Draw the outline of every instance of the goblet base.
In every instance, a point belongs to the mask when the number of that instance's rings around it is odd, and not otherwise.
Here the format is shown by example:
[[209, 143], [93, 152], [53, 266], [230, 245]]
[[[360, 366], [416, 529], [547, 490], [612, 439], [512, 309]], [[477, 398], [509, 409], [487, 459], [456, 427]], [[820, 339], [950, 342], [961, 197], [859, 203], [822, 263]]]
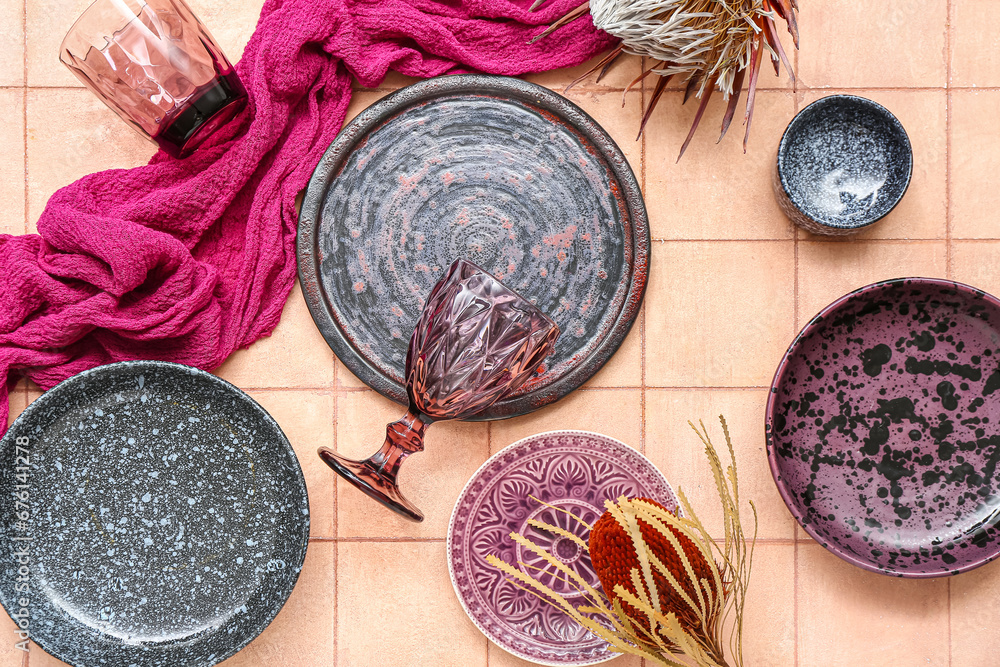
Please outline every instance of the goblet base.
[[340, 456], [328, 448], [322, 447], [318, 452], [321, 459], [338, 474], [368, 496], [401, 515], [416, 522], [423, 522], [424, 514], [400, 493], [394, 479], [390, 479], [382, 473], [380, 466], [369, 459], [360, 462]]

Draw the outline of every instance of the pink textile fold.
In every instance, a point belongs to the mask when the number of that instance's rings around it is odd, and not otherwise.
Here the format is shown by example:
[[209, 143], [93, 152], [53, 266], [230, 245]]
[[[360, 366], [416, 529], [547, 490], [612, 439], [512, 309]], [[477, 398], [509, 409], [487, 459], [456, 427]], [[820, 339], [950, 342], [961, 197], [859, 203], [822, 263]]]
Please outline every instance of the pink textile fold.
[[[240, 120], [210, 145], [181, 161], [158, 152], [146, 166], [91, 174], [54, 193], [38, 221], [39, 235], [0, 236], [0, 376], [9, 391], [22, 374], [46, 389], [82, 370], [119, 360], [159, 358], [214, 370], [234, 351], [272, 332], [295, 280], [295, 197], [306, 185], [314, 167], [343, 124], [355, 77], [366, 87], [376, 87], [390, 69], [416, 78], [471, 71], [514, 76], [578, 64], [612, 45], [613, 39], [594, 29], [589, 18], [578, 20], [530, 47], [527, 41], [579, 0], [552, 0], [537, 12], [527, 12], [529, 0], [268, 0], [237, 69], [252, 100]], [[0, 391], [0, 435], [7, 429], [7, 391]]]

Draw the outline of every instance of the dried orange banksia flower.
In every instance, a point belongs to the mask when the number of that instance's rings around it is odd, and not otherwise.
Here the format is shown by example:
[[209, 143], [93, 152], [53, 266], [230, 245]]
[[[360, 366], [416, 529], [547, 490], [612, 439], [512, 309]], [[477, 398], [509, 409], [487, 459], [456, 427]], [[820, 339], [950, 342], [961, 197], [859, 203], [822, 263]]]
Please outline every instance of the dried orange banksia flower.
[[[598, 81], [622, 53], [647, 57], [647, 69], [626, 88], [626, 92], [653, 72], [659, 77], [641, 121], [639, 137], [670, 80], [676, 76], [686, 81], [684, 103], [694, 94], [701, 101], [691, 128], [678, 157], [679, 161], [695, 133], [714, 91], [720, 90], [728, 103], [722, 122], [721, 141], [734, 118], [743, 86], [747, 82], [747, 98], [745, 116], [744, 153], [748, 142], [759, 75], [765, 51], [773, 64], [776, 75], [780, 74], [780, 62], [794, 80], [793, 70], [778, 38], [778, 21], [784, 21], [798, 49], [797, 0], [588, 0], [552, 24], [532, 41], [536, 41], [589, 11], [596, 27], [620, 39], [621, 44], [571, 86], [599, 69]], [[536, 0], [533, 10], [546, 1]]]
[[743, 667], [742, 622], [756, 533], [756, 511], [752, 502], [755, 535], [747, 541], [742, 528], [735, 455], [724, 418], [720, 419], [732, 463], [725, 470], [703, 424], [700, 431], [692, 425], [705, 447], [720, 498], [724, 519], [723, 545], [711, 538], [680, 489], [678, 495], [682, 517], [651, 500], [622, 498], [605, 504], [607, 510], [592, 527], [588, 545], [568, 531], [535, 520], [528, 522], [535, 527], [576, 540], [588, 551], [604, 592], [597, 591], [576, 572], [520, 534], [512, 533], [510, 538], [557, 570], [562, 580], [583, 594], [584, 604], [564, 598], [528, 574], [532, 570], [520, 562], [518, 568], [491, 555], [486, 559], [519, 585], [559, 609], [606, 642], [617, 652], [639, 655], [653, 663], [670, 667]]

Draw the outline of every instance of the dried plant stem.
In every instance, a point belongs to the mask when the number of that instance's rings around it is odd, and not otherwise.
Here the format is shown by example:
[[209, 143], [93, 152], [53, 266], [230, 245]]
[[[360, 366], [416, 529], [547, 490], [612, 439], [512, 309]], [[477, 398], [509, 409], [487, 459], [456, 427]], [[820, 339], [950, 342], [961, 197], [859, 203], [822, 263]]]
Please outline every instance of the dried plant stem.
[[[617, 582], [612, 591], [601, 592], [543, 548], [516, 532], [509, 537], [545, 563], [545, 567], [509, 564], [490, 554], [486, 560], [520, 587], [567, 614], [585, 628], [608, 643], [613, 651], [641, 656], [653, 664], [675, 667], [743, 667], [743, 618], [756, 537], [757, 515], [755, 506], [749, 501], [754, 523], [753, 537], [748, 540], [742, 528], [735, 452], [725, 420], [719, 416], [731, 463], [724, 467], [703, 423], [690, 424], [704, 445], [723, 513], [723, 538], [721, 547], [708, 533], [682, 490], [677, 489], [680, 511], [676, 514], [653, 502], [622, 497], [615, 502], [605, 501], [606, 514], [599, 524], [610, 517], [630, 539], [636, 559], [629, 576], [630, 587]], [[558, 579], [582, 594], [582, 602], [571, 603], [531, 575], [554, 569]], [[571, 539], [589, 551], [589, 546], [566, 530], [539, 521], [530, 521], [532, 527]], [[669, 590], [659, 590], [657, 581], [665, 582]], [[708, 578], [697, 574], [708, 567]]]

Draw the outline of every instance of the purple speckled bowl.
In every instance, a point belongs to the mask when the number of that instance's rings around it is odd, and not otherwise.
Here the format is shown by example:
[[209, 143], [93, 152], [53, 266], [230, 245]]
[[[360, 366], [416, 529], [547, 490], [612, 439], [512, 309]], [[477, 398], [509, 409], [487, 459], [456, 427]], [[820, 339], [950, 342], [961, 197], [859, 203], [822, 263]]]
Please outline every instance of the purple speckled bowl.
[[983, 291], [953, 282], [927, 278], [905, 278], [872, 284], [846, 295], [823, 310], [799, 334], [780, 363], [773, 382], [766, 412], [767, 449], [771, 470], [781, 496], [806, 532], [835, 554], [859, 567], [891, 576], [928, 578], [964, 572], [994, 560], [1000, 552], [1000, 481], [997, 474], [1000, 449], [1000, 301]]
[[637, 450], [606, 436], [580, 431], [557, 431], [535, 435], [508, 446], [490, 458], [469, 481], [457, 502], [450, 521], [447, 548], [450, 574], [456, 593], [469, 617], [490, 640], [516, 656], [542, 665], [577, 666], [599, 663], [620, 655], [609, 650], [606, 643], [548, 604], [510, 582], [503, 574], [485, 561], [490, 553], [513, 565], [543, 566], [542, 573], [520, 566], [574, 604], [585, 604], [585, 597], [558, 579], [540, 558], [516, 545], [508, 534], [516, 531], [547, 549], [600, 591], [601, 587], [587, 552], [570, 540], [528, 526], [527, 521], [534, 518], [570, 531], [587, 541], [590, 530], [565, 514], [540, 504], [534, 497], [576, 516], [592, 526], [604, 511], [604, 502], [623, 496], [652, 498], [673, 511], [678, 505], [674, 492], [661, 473]]

